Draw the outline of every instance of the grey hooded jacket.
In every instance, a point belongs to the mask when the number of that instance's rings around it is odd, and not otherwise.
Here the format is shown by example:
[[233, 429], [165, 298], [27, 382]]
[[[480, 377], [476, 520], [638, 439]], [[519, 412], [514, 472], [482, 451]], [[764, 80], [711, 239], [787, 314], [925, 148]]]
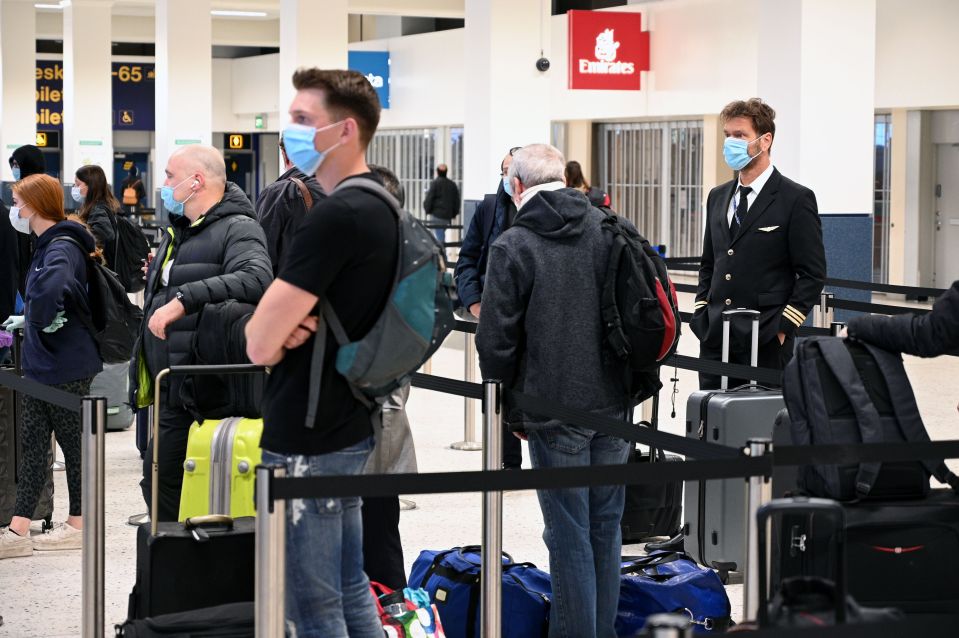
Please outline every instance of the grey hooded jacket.
[[[622, 418], [626, 403], [620, 368], [606, 364], [602, 343], [601, 294], [609, 252], [609, 240], [600, 228], [604, 213], [591, 206], [583, 192], [566, 188], [556, 191], [536, 193], [518, 212], [513, 226], [506, 230], [491, 247], [476, 342], [483, 378], [501, 380], [507, 388], [550, 400], [557, 404]], [[507, 411], [507, 419], [514, 428], [531, 429], [565, 424], [514, 410]]]

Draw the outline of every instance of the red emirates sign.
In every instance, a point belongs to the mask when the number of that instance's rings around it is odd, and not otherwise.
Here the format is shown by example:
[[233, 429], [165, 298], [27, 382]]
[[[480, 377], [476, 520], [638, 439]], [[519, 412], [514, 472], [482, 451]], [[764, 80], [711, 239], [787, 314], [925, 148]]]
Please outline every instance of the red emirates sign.
[[641, 13], [583, 11], [573, 10], [568, 12], [569, 89], [617, 90], [641, 90], [641, 71], [649, 70], [650, 50], [649, 33], [642, 31]]

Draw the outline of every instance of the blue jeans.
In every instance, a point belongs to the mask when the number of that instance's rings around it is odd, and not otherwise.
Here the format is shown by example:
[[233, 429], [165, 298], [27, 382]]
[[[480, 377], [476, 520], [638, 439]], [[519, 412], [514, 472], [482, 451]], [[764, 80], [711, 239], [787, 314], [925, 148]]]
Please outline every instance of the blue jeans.
[[[445, 228], [435, 228], [432, 229], [437, 240], [441, 245], [445, 247]], [[450, 222], [444, 219], [432, 216], [429, 217], [429, 224], [448, 226]]]
[[[383, 638], [383, 630], [377, 614], [368, 579], [363, 570], [361, 502], [359, 497], [345, 498], [296, 499], [287, 502], [287, 530], [286, 603], [287, 635], [293, 638]], [[332, 453], [310, 456], [285, 456], [263, 450], [263, 463], [286, 466], [288, 476], [360, 475], [373, 447], [373, 437], [355, 445]]]
[[[545, 524], [544, 540], [550, 552], [550, 569], [553, 597], [551, 606], [549, 638], [616, 638], [615, 624], [620, 588], [621, 521], [625, 498], [625, 487], [620, 485], [588, 488], [537, 490]], [[628, 460], [629, 444], [624, 440], [576, 427], [564, 426], [529, 431], [528, 441], [533, 468], [543, 468], [622, 464]]]

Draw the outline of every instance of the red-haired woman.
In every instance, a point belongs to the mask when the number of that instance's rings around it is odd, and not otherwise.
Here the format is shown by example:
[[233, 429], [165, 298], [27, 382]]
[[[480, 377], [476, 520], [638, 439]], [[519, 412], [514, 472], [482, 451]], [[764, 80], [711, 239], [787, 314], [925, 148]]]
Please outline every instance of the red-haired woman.
[[[24, 376], [75, 395], [87, 395], [93, 377], [103, 368], [94, 337], [84, 326], [83, 318], [92, 315], [87, 290], [87, 270], [89, 254], [95, 250], [94, 238], [84, 226], [65, 217], [62, 190], [58, 180], [40, 174], [27, 177], [14, 184], [10, 222], [18, 232], [36, 234], [35, 250], [27, 276], [24, 315], [8, 317], [2, 324], [7, 331], [22, 328], [24, 332], [23, 361]], [[79, 414], [25, 395], [22, 400], [21, 449], [16, 505], [10, 526], [0, 533], [0, 559], [32, 555], [32, 551], [79, 549], [82, 541], [81, 490], [81, 432]], [[31, 538], [29, 527], [45, 479], [47, 454], [52, 432], [64, 454], [69, 495], [69, 517], [50, 532]]]

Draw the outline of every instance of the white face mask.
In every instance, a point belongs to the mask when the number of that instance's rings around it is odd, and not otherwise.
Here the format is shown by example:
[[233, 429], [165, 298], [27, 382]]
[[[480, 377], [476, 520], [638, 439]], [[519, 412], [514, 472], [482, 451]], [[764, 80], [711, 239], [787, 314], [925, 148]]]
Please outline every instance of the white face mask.
[[19, 215], [21, 207], [14, 206], [10, 208], [9, 215], [9, 219], [12, 226], [19, 232], [24, 234], [28, 234], [31, 232], [29, 222], [30, 218], [21, 218]]

